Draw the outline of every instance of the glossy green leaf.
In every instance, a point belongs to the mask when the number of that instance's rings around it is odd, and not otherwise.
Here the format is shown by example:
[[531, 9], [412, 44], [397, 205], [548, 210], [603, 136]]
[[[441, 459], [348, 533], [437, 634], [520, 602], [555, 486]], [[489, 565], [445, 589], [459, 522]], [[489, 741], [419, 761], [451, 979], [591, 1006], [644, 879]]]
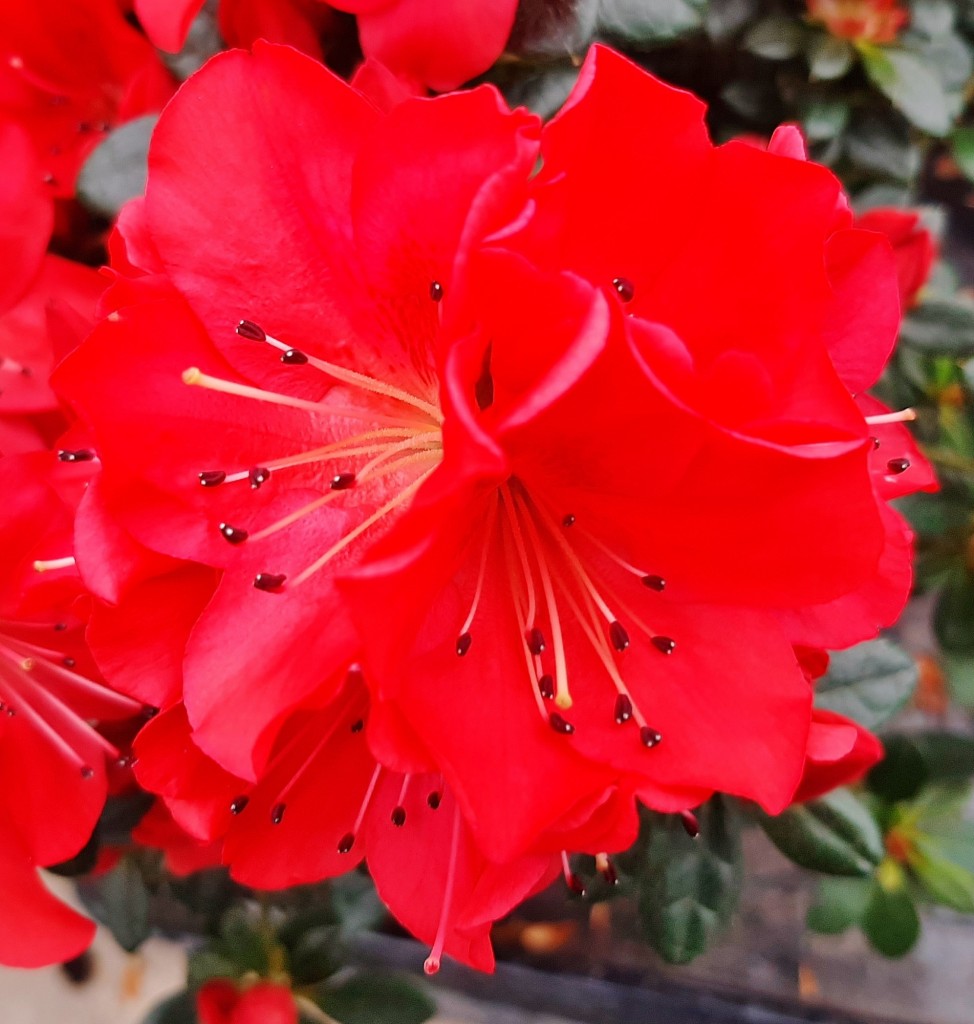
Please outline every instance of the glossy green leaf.
[[187, 991], [173, 996], [158, 1005], [143, 1019], [142, 1024], [197, 1024], [198, 1020], [195, 1007], [195, 999], [192, 993]]
[[850, 107], [845, 101], [826, 101], [822, 100], [811, 103], [805, 107], [802, 116], [802, 124], [807, 138], [811, 143], [827, 141], [838, 137], [848, 125], [850, 116]]
[[947, 676], [948, 689], [954, 701], [963, 707], [970, 709], [974, 708], [974, 654], [955, 654], [951, 652], [945, 652], [942, 659], [944, 669]]
[[832, 655], [828, 672], [816, 683], [815, 706], [847, 716], [868, 729], [875, 730], [891, 719], [909, 700], [917, 683], [918, 671], [912, 658], [893, 642], [885, 639], [866, 642]]
[[82, 203], [95, 213], [113, 219], [128, 200], [144, 193], [147, 176], [147, 158], [149, 142], [159, 115], [147, 115], [131, 121], [112, 131], [91, 154], [80, 171], [77, 181], [77, 194]]
[[737, 806], [727, 798], [715, 797], [698, 811], [700, 834], [696, 839], [690, 839], [677, 816], [652, 816], [649, 834], [635, 871], [640, 915], [646, 933], [653, 947], [670, 963], [687, 963], [705, 951], [713, 937], [727, 925], [737, 905], [743, 869], [741, 850], [741, 818]]
[[782, 16], [771, 16], [756, 23], [744, 36], [743, 45], [745, 49], [768, 60], [785, 60], [797, 55], [801, 48], [804, 35], [803, 25], [795, 19]]
[[884, 856], [883, 840], [879, 827], [867, 807], [848, 790], [839, 789], [817, 800], [794, 806], [777, 816], [761, 815], [760, 822], [766, 834], [782, 853], [798, 865], [824, 874], [846, 876], [869, 876]]
[[915, 945], [920, 933], [920, 922], [914, 902], [905, 888], [889, 892], [875, 881], [861, 921], [863, 930], [873, 947], [886, 956], [895, 958], [906, 954]]
[[846, 135], [846, 149], [851, 160], [862, 169], [884, 178], [891, 177], [901, 181], [911, 181], [919, 172], [921, 161], [920, 149], [912, 143], [907, 126], [898, 118], [890, 119], [871, 114], [861, 114], [854, 118]]
[[889, 803], [910, 799], [914, 797], [926, 783], [929, 777], [929, 770], [913, 740], [904, 736], [894, 736], [884, 740], [885, 758], [868, 773], [866, 781], [869, 790]]
[[902, 343], [927, 352], [942, 354], [958, 358], [974, 357], [974, 304], [952, 299], [929, 299], [909, 312], [902, 325], [900, 338]]
[[705, 13], [705, 27], [709, 36], [716, 41], [722, 41], [728, 39], [739, 31], [754, 18], [759, 8], [759, 0], [710, 0]]
[[864, 878], [827, 877], [820, 880], [815, 900], [809, 908], [806, 919], [806, 924], [810, 930], [823, 934], [839, 934], [860, 921], [863, 915], [871, 893], [871, 880]]
[[125, 858], [101, 881], [98, 919], [109, 929], [120, 946], [128, 952], [134, 952], [149, 935], [149, 894], [137, 863], [132, 858]]
[[594, 34], [598, 17], [599, 0], [570, 0], [556, 4], [543, 0], [520, 0], [514, 26], [507, 45], [508, 52], [526, 56], [549, 56], [562, 57], [570, 53], [581, 53]]
[[707, 0], [654, 0], [653, 4], [642, 0], [599, 0], [598, 28], [600, 32], [614, 40], [631, 44], [667, 42], [697, 30], [701, 27]]
[[807, 52], [811, 78], [819, 80], [831, 80], [841, 78], [852, 68], [855, 58], [855, 50], [848, 40], [840, 39], [825, 32], [819, 32], [812, 37]]
[[888, 47], [881, 48], [863, 44], [859, 48], [868, 77], [914, 125], [932, 135], [939, 137], [946, 135], [951, 126], [951, 106], [943, 86], [936, 73], [915, 54], [905, 50]]
[[370, 972], [353, 977], [336, 988], [328, 988], [317, 994], [316, 1001], [325, 1012], [343, 1024], [422, 1024], [436, 1013], [436, 1006], [433, 1000], [410, 980], [395, 976]]
[[958, 566], [949, 576], [938, 598], [934, 616], [934, 627], [937, 637], [944, 649], [955, 653], [970, 654], [974, 653], [974, 576], [963, 566]]
[[974, 181], [974, 127], [962, 127], [954, 130], [950, 137], [950, 143], [953, 156], [959, 167], [969, 180]]

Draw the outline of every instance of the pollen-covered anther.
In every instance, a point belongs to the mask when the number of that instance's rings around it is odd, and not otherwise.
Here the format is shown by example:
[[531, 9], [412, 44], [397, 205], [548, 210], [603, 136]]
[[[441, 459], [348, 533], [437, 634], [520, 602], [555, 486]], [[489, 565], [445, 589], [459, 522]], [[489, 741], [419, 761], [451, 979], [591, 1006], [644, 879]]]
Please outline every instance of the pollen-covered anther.
[[575, 732], [575, 728], [570, 722], [557, 712], [552, 712], [549, 716], [549, 724], [554, 731], [562, 735], [571, 735]]
[[233, 526], [228, 523], [224, 522], [219, 524], [219, 530], [222, 536], [232, 545], [239, 545], [246, 541], [249, 535], [248, 531]]
[[472, 644], [472, 636], [468, 631], [458, 636], [455, 647], [456, 653], [458, 657], [464, 657], [468, 652]]
[[898, 475], [910, 468], [911, 464], [910, 460], [906, 458], [895, 458], [888, 461], [886, 465], [887, 471], [892, 475]]
[[91, 461], [95, 459], [96, 455], [94, 451], [87, 449], [77, 449], [73, 450], [65, 449], [59, 449], [57, 455], [58, 461], [66, 463], [74, 463]]
[[625, 694], [619, 693], [616, 699], [614, 712], [614, 716], [616, 723], [621, 725], [626, 723], [632, 718], [633, 712], [633, 707], [631, 699]]
[[356, 474], [351, 472], [342, 472], [334, 476], [330, 482], [330, 489], [338, 491], [342, 490], [346, 490], [354, 486], [356, 479]]
[[609, 638], [615, 650], [621, 653], [627, 649], [630, 644], [630, 639], [628, 633], [619, 621], [615, 620], [609, 624]]
[[651, 637], [651, 642], [656, 649], [661, 653], [668, 656], [672, 654], [676, 647], [676, 642], [671, 638], [666, 636], [659, 635]]
[[283, 364], [290, 365], [304, 365], [308, 363], [308, 356], [300, 350], [289, 348], [281, 355], [280, 360]]
[[620, 297], [623, 302], [630, 302], [634, 298], [635, 290], [635, 284], [630, 280], [622, 276], [613, 278], [612, 285]]
[[262, 573], [257, 574], [254, 580], [253, 585], [256, 589], [267, 592], [277, 591], [282, 587], [287, 577], [283, 574]]
[[650, 726], [642, 726], [640, 730], [640, 740], [645, 747], [651, 749], [660, 743], [662, 739], [662, 735]]

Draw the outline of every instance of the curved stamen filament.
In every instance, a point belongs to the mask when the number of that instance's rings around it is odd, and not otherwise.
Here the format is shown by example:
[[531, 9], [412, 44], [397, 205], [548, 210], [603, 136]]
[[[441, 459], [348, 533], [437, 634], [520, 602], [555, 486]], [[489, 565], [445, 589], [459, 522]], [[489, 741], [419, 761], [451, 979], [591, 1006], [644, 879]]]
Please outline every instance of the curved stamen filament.
[[391, 425], [411, 426], [408, 422], [400, 418], [378, 414], [374, 410], [362, 409], [346, 406], [340, 407], [328, 405], [219, 378], [204, 373], [197, 367], [190, 367], [182, 373], [182, 382], [187, 385], [200, 387], [221, 393], [332, 417], [363, 420], [373, 423], [381, 423]]
[[63, 557], [63, 558], [44, 560], [35, 560], [32, 565], [34, 571], [40, 573], [75, 567], [76, 562], [74, 556]]
[[[422, 411], [438, 423], [442, 422], [442, 414], [436, 406], [410, 393], [356, 371], [351, 370], [307, 354], [302, 351], [307, 363], [336, 380], [369, 392], [387, 397]], [[281, 352], [287, 352], [293, 350], [291, 346], [265, 333], [264, 341]]]
[[381, 765], [376, 765], [365, 793], [364, 797], [353, 826], [352, 833], [357, 836], [360, 830], [373, 796], [383, 769]]
[[[299, 585], [316, 573], [330, 561], [376, 523], [409, 500], [418, 489], [435, 470], [436, 465], [422, 474], [395, 497], [353, 529], [296, 577], [294, 584]], [[397, 469], [407, 462], [418, 457], [414, 456], [396, 465]], [[420, 453], [424, 457], [428, 457], [426, 453]]]
[[550, 627], [555, 666], [555, 703], [561, 708], [566, 709], [572, 707], [572, 700], [568, 686], [567, 663], [559, 613], [554, 585], [537, 529], [526, 504], [522, 502], [515, 510], [523, 513], [525, 531], [532, 546], [545, 598], [547, 615]]
[[521, 528], [516, 513], [513, 496], [509, 487], [506, 485], [500, 489], [500, 493], [515, 544], [516, 549], [521, 566], [523, 582], [526, 590], [527, 608], [525, 615], [526, 627], [534, 624], [537, 612], [536, 594], [529, 560]]
[[906, 409], [889, 413], [870, 416], [865, 416], [865, 422], [870, 425], [879, 425], [903, 422], [908, 422], [916, 420], [917, 416], [916, 411], [912, 408], [906, 408]]
[[477, 580], [471, 606], [465, 619], [459, 631], [460, 636], [467, 634], [474, 620], [482, 594], [485, 579], [487, 563], [494, 525], [497, 515], [497, 503], [491, 505], [489, 512], [481, 554], [479, 561]]
[[455, 807], [443, 901], [433, 946], [429, 955], [424, 963], [424, 972], [428, 975], [433, 975], [439, 971], [445, 944], [455, 885], [459, 846], [460, 828], [460, 815], [459, 808]]

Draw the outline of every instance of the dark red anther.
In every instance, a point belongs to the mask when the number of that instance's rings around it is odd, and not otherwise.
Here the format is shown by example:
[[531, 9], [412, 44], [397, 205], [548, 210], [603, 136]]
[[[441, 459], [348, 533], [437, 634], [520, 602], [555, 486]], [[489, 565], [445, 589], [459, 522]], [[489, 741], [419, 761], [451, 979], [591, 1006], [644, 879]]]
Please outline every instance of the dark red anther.
[[235, 527], [225, 522], [219, 524], [219, 529], [222, 536], [232, 545], [239, 545], [246, 541], [249, 535], [248, 531]]
[[605, 863], [600, 872], [604, 880], [611, 886], [617, 885], [619, 880], [617, 871], [611, 860], [605, 857]]
[[630, 644], [630, 639], [628, 633], [621, 623], [616, 620], [609, 624], [609, 637], [613, 646], [618, 652], [622, 652], [626, 650]]
[[468, 631], [458, 636], [455, 648], [457, 656], [462, 657], [468, 653], [472, 643], [472, 636]]
[[86, 780], [92, 778], [95, 773], [93, 768], [89, 765], [83, 765], [80, 771], [81, 777]]
[[57, 452], [57, 457], [60, 462], [67, 463], [74, 463], [92, 461], [95, 457], [95, 452], [91, 450], [86, 449], [68, 450], [62, 449]]
[[277, 825], [281, 824], [285, 815], [286, 807], [285, 803], [278, 803], [273, 808], [271, 812], [271, 820], [272, 824]]
[[339, 841], [337, 849], [340, 854], [346, 854], [350, 852], [354, 845], [355, 841], [355, 834], [350, 832], [344, 835]]
[[250, 801], [249, 797], [245, 795], [240, 795], [233, 800], [230, 806], [230, 811], [234, 816], [238, 815], [244, 811], [248, 805]]
[[203, 487], [209, 488], [218, 486], [224, 482], [227, 476], [227, 472], [220, 470], [202, 472], [198, 474], [199, 483]]
[[684, 810], [680, 812], [681, 822], [687, 834], [691, 838], [696, 839], [700, 833], [700, 825], [697, 816], [692, 812], [688, 810]]
[[235, 329], [237, 334], [242, 337], [250, 340], [259, 341], [265, 341], [267, 336], [264, 330], [256, 323], [250, 320], [244, 319], [239, 321]]
[[442, 799], [442, 794], [438, 791], [435, 790], [430, 792], [427, 798], [427, 805], [433, 810], [437, 810], [440, 806]]
[[254, 580], [253, 584], [256, 589], [267, 592], [275, 591], [281, 588], [286, 579], [286, 574], [258, 573]]
[[308, 356], [299, 350], [291, 348], [289, 348], [280, 356], [280, 361], [287, 365], [303, 365], [308, 363]]
[[352, 723], [351, 728], [351, 733], [356, 734], [362, 732], [365, 724], [363, 719], [357, 719]]
[[586, 890], [584, 885], [578, 875], [573, 872], [569, 872], [565, 877], [566, 884], [569, 890], [574, 894], [580, 897], [586, 897]]
[[671, 655], [675, 649], [676, 643], [672, 638], [665, 636], [659, 635], [653, 637], [651, 641], [654, 647], [664, 655]]
[[356, 477], [355, 473], [347, 472], [337, 474], [333, 477], [330, 483], [330, 488], [337, 491], [349, 489], [356, 483]]
[[662, 737], [660, 733], [648, 726], [643, 726], [640, 730], [640, 739], [644, 746], [650, 749], [661, 743]]
[[68, 669], [72, 669], [75, 667], [76, 663], [75, 659], [71, 657], [64, 657], [62, 660], [62, 665]]
[[432, 301], [439, 302], [442, 300], [444, 293], [443, 285], [438, 281], [433, 280], [429, 287], [429, 295]]
[[572, 526], [576, 522], [576, 518], [574, 514], [568, 513], [563, 517], [562, 521], [562, 525], [567, 528]]
[[619, 295], [623, 302], [629, 302], [634, 298], [635, 290], [635, 286], [631, 280], [623, 277], [617, 277], [612, 280], [612, 284]]
[[873, 436], [871, 439], [874, 451], [875, 450], [879, 449], [881, 445], [881, 440], [877, 437]]
[[544, 699], [550, 700], [554, 698], [555, 694], [555, 687], [553, 677], [549, 674], [545, 674], [540, 677], [538, 683], [539, 691]]
[[271, 471], [265, 467], [254, 467], [249, 472], [248, 476], [252, 490], [257, 490], [271, 477]]
[[528, 648], [532, 655], [541, 655], [546, 648], [546, 641], [543, 631], [537, 627], [533, 627], [528, 630], [526, 637]]
[[909, 459], [905, 458], [890, 459], [887, 463], [887, 470], [890, 474], [895, 475], [901, 474], [910, 468], [911, 463]]
[[631, 719], [633, 711], [632, 703], [629, 697], [625, 694], [620, 693], [617, 697], [615, 704], [615, 712], [614, 714], [615, 720], [619, 725], [624, 724]]
[[658, 575], [647, 575], [642, 577], [641, 583], [649, 589], [659, 592], [663, 592], [666, 587], [666, 580], [662, 577]]
[[401, 806], [396, 806], [391, 813], [391, 823], [398, 828], [400, 828], [404, 826], [406, 819], [406, 810]]
[[66, 631], [68, 627], [67, 623], [63, 622], [59, 622], [54, 624], [53, 629], [57, 632], [61, 632]]
[[554, 731], [562, 735], [570, 735], [574, 733], [575, 729], [573, 725], [557, 712], [552, 712], [549, 716], [549, 723]]

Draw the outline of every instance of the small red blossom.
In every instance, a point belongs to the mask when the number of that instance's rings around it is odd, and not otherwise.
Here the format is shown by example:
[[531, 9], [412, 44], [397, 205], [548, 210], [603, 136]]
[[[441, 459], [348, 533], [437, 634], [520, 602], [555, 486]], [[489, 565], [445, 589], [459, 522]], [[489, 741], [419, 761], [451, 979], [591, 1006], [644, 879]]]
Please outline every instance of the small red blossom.
[[269, 982], [259, 982], [243, 989], [229, 980], [216, 979], [207, 982], [197, 994], [196, 1007], [200, 1024], [298, 1024], [298, 1010], [291, 992], [287, 987]]
[[931, 232], [925, 227], [919, 214], [915, 211], [892, 208], [875, 208], [859, 216], [856, 221], [858, 228], [880, 232], [888, 237], [892, 245], [896, 261], [902, 307], [905, 312], [916, 304], [917, 298], [928, 279], [937, 254], [937, 244]]
[[[852, 397], [875, 381], [897, 334], [900, 301], [887, 239], [855, 228], [839, 184], [786, 130], [771, 151], [709, 141], [702, 103], [597, 47], [562, 112], [545, 127], [486, 88], [378, 109], [318, 65], [289, 49], [263, 45], [213, 59], [166, 108], [153, 141], [146, 199], [127, 210], [115, 240], [117, 309], [59, 369], [55, 384], [92, 422], [104, 468], [96, 501], [141, 545], [221, 574], [210, 601], [187, 589], [186, 631], [172, 644], [163, 713], [142, 734], [141, 776], [183, 824], [179, 802], [197, 784], [167, 789], [163, 730], [190, 736], [214, 791], [236, 776], [247, 809], [224, 802], [225, 855], [239, 878], [275, 885], [332, 873], [345, 855], [332, 830], [343, 821], [353, 836], [396, 811], [441, 778], [448, 823], [428, 846], [401, 833], [435, 861], [378, 886], [405, 922], [437, 948], [445, 906], [466, 906], [447, 881], [518, 864], [518, 892], [531, 890], [563, 850], [610, 851], [632, 830], [633, 793], [654, 809], [678, 813], [724, 791], [781, 811], [793, 798], [806, 767], [812, 694], [793, 647], [856, 642], [890, 620], [909, 590], [908, 533], [885, 501], [930, 481], [900, 419]], [[470, 916], [445, 927], [458, 956], [480, 963], [491, 915], [472, 899]], [[323, 814], [317, 778], [339, 743], [349, 786], [328, 794], [335, 808]], [[326, 841], [284, 846], [275, 836], [295, 824]], [[633, 134], [627, 115], [635, 102], [651, 119]], [[386, 837], [368, 862], [398, 862]], [[315, 793], [314, 820], [304, 819], [299, 792]], [[362, 672], [358, 696], [348, 690], [351, 666]], [[592, 196], [607, 198], [593, 219]]]
[[54, 197], [72, 197], [78, 170], [91, 150], [116, 126], [135, 117], [160, 110], [175, 89], [175, 83], [149, 42], [125, 20], [116, 0], [40, 0], [27, 4], [12, 0], [2, 0], [0, 14], [0, 114], [20, 124], [31, 136], [42, 179]]
[[807, 0], [808, 13], [811, 20], [822, 23], [833, 36], [854, 41], [876, 44], [886, 44], [894, 42], [900, 32], [909, 21], [909, 12], [896, 0]]
[[[36, 877], [36, 867], [51, 866], [74, 856], [86, 844], [104, 804], [109, 785], [110, 767], [120, 752], [93, 727], [92, 722], [129, 719], [140, 710], [140, 704], [103, 688], [83, 640], [87, 604], [71, 556], [71, 514], [52, 484], [51, 456], [42, 453], [3, 459], [4, 503], [0, 516], [0, 548], [4, 553], [4, 573], [0, 581], [0, 777], [3, 781], [0, 803], [0, 858], [8, 891], [0, 913], [0, 964], [35, 967], [75, 956], [90, 943], [95, 926], [58, 902]], [[72, 452], [78, 463], [85, 463], [81, 450]]]
[[841, 786], [859, 781], [865, 773], [882, 759], [885, 750], [878, 738], [857, 723], [838, 714], [820, 709], [814, 709], [809, 737], [805, 769], [793, 802], [799, 803], [815, 799]]

